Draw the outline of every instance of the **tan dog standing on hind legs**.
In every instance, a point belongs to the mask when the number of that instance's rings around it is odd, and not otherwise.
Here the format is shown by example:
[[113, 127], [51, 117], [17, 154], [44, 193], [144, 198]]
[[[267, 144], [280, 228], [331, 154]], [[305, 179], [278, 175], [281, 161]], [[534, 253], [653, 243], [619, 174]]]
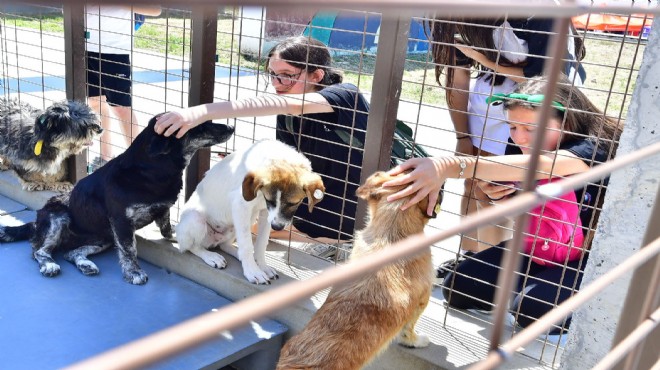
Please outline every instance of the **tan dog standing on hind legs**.
[[[427, 305], [432, 290], [433, 270], [430, 248], [411, 258], [393, 263], [356, 281], [333, 288], [325, 302], [302, 331], [287, 342], [281, 352], [277, 369], [333, 369], [342, 370], [359, 369], [372, 360], [395, 338], [399, 344], [409, 347], [426, 347], [429, 343], [428, 337], [416, 334], [414, 330], [415, 324]], [[429, 219], [426, 213], [428, 201], [420, 202], [417, 206], [401, 211], [401, 207], [409, 198], [387, 203], [387, 196], [401, 190], [401, 187], [384, 187], [380, 186], [392, 177], [383, 172], [375, 172], [357, 191], [357, 195], [368, 202], [369, 219], [365, 228], [356, 233], [351, 260], [385, 249], [411, 235], [422, 233]]]

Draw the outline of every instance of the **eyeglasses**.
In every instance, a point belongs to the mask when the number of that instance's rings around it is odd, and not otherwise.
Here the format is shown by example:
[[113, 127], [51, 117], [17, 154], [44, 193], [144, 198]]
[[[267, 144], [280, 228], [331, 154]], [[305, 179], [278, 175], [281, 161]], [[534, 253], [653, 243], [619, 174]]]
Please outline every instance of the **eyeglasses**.
[[[532, 95], [520, 93], [509, 93], [511, 94], [496, 93], [486, 99], [487, 104], [499, 105], [503, 103], [505, 99], [511, 99], [525, 101], [538, 104], [542, 103], [545, 98], [543, 94], [534, 94]], [[552, 101], [552, 106], [558, 110], [562, 112], [566, 112], [566, 107], [561, 103], [556, 101]]]
[[290, 74], [284, 73], [276, 74], [271, 71], [267, 72], [267, 77], [270, 81], [277, 80], [279, 84], [285, 87], [290, 87], [294, 85], [297, 81], [303, 71], [301, 71], [295, 74]]

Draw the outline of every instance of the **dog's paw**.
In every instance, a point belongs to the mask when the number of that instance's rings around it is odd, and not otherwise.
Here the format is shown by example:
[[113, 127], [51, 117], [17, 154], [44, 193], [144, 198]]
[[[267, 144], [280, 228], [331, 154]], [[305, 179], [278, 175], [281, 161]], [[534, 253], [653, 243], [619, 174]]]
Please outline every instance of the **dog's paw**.
[[400, 345], [411, 348], [419, 348], [426, 347], [430, 344], [430, 340], [428, 336], [423, 334], [417, 334], [413, 333], [412, 335], [408, 336], [404, 335], [400, 335], [397, 339], [397, 341]]
[[140, 269], [136, 270], [124, 271], [123, 276], [124, 280], [131, 284], [136, 285], [143, 285], [147, 283], [148, 279], [147, 273]]
[[169, 233], [161, 231], [161, 237], [162, 235], [164, 239], [173, 243], [178, 243], [178, 241], [176, 237], [176, 233], [171, 230], [173, 229], [170, 229]]
[[267, 265], [259, 265], [260, 269], [267, 275], [269, 279], [277, 279], [280, 277], [279, 276], [276, 270], [271, 267]]
[[44, 276], [49, 277], [53, 277], [59, 274], [61, 269], [59, 265], [56, 263], [51, 262], [47, 262], [41, 265], [40, 266], [40, 273]]
[[64, 193], [69, 192], [73, 189], [74, 185], [70, 183], [66, 182], [58, 182], [51, 185], [50, 188], [45, 190], [50, 190]]
[[210, 253], [204, 255], [203, 259], [205, 263], [212, 267], [219, 269], [224, 269], [227, 265], [227, 263], [224, 257], [219, 254], [211, 252], [208, 252]]
[[[248, 281], [254, 284], [270, 284], [271, 277], [264, 271], [259, 268], [255, 262], [254, 266], [246, 266], [244, 263], [244, 275]], [[273, 275], [277, 275], [276, 273]], [[274, 269], [273, 272], [274, 274]]]
[[161, 236], [165, 239], [172, 242], [176, 242], [177, 241], [175, 236], [172, 232], [171, 229], [169, 232], [161, 230]]
[[87, 260], [88, 261], [83, 261], [76, 263], [76, 267], [85, 275], [89, 276], [98, 275], [100, 271], [98, 267], [91, 261]]
[[24, 182], [22, 188], [26, 191], [41, 191], [46, 190], [44, 184], [40, 183], [32, 182]]

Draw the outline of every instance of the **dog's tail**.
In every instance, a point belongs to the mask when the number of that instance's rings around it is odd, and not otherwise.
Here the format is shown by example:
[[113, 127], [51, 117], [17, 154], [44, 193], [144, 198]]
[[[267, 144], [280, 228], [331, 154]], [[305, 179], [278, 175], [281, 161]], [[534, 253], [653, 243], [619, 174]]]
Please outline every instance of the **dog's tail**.
[[20, 226], [0, 226], [0, 242], [2, 243], [26, 240], [30, 238], [34, 234], [35, 226], [35, 222], [31, 222]]

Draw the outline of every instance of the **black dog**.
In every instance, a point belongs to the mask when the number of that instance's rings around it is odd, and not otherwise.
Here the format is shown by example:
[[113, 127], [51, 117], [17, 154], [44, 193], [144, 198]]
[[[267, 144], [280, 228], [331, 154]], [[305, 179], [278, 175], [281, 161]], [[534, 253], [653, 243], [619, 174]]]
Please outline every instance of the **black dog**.
[[12, 169], [16, 172], [24, 190], [31, 191], [45, 190], [62, 191], [69, 191], [74, 187], [71, 183], [64, 181], [67, 177], [67, 166], [62, 163], [67, 157], [81, 153], [84, 149], [92, 144], [93, 139], [103, 131], [96, 114], [85, 104], [74, 101], [67, 101], [53, 104], [44, 111], [36, 109], [31, 106], [16, 99], [0, 99], [0, 170]]
[[148, 279], [147, 274], [138, 266], [135, 231], [155, 221], [164, 237], [172, 238], [169, 209], [176, 201], [183, 184], [183, 171], [197, 149], [224, 142], [230, 138], [234, 130], [229, 126], [207, 122], [192, 129], [181, 139], [159, 135], [154, 132], [154, 125], [157, 117], [154, 117], [126, 151], [77, 183], [71, 193], [52, 197], [37, 214], [36, 222], [16, 227], [0, 227], [0, 242], [30, 239], [34, 257], [39, 264], [41, 274], [50, 277], [60, 273], [60, 266], [53, 260], [52, 253], [57, 248], [66, 250], [65, 259], [75, 264], [84, 275], [98, 275], [99, 269], [87, 256], [103, 251], [113, 245], [117, 247], [124, 280], [133, 284], [145, 284]]

